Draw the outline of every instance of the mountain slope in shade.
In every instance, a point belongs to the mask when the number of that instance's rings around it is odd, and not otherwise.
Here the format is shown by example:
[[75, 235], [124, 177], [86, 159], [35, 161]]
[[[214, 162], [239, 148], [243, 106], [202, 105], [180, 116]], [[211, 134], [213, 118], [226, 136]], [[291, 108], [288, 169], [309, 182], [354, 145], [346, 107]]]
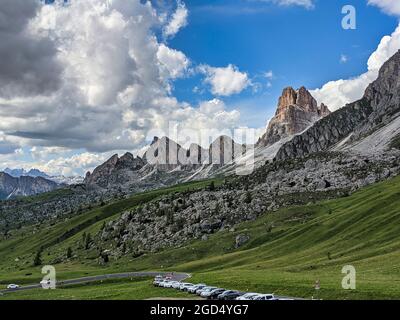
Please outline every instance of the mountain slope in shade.
[[280, 160], [290, 158], [302, 157], [315, 152], [331, 150], [344, 150], [357, 153], [373, 153], [383, 149], [388, 149], [392, 141], [399, 135], [398, 118], [400, 115], [400, 51], [393, 56], [381, 67], [378, 78], [368, 86], [363, 97], [359, 100], [353, 103], [347, 105], [326, 117], [305, 132], [293, 138], [293, 140], [285, 144], [279, 151], [276, 158]]
[[52, 191], [60, 187], [57, 183], [40, 177], [34, 177], [22, 176], [18, 178], [10, 176], [9, 174], [0, 171], [0, 200], [8, 199], [19, 196], [28, 196], [46, 192]]

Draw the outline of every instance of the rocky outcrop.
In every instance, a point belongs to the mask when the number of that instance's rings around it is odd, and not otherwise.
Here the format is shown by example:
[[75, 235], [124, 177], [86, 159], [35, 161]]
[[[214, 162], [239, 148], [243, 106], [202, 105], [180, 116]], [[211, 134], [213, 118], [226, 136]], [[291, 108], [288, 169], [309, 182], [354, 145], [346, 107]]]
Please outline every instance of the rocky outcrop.
[[96, 168], [92, 173], [88, 172], [85, 178], [84, 183], [89, 186], [94, 186], [106, 188], [112, 185], [121, 185], [127, 182], [130, 178], [130, 174], [139, 170], [143, 168], [145, 164], [146, 164], [144, 160], [139, 157], [134, 157], [131, 153], [127, 153], [120, 158], [117, 154], [112, 156], [111, 158], [101, 165]]
[[40, 177], [34, 177], [22, 176], [18, 178], [10, 176], [9, 174], [0, 171], [0, 200], [4, 199], [8, 199], [20, 196], [28, 196], [46, 192], [52, 191], [60, 187], [57, 183]]
[[[286, 143], [278, 152], [276, 158], [279, 160], [290, 158], [302, 157], [316, 152], [328, 150], [343, 141], [347, 144], [351, 144], [359, 140], [364, 138], [380, 128], [394, 121], [400, 114], [400, 50], [381, 67], [377, 80], [368, 86], [362, 99], [347, 105], [335, 112], [329, 115], [302, 134], [294, 137], [291, 141]], [[388, 136], [388, 141], [382, 140], [382, 144], [389, 144], [392, 137]]]
[[306, 88], [302, 87], [296, 91], [291, 87], [289, 87], [284, 89], [278, 103], [278, 105], [276, 113], [269, 123], [266, 133], [261, 137], [257, 144], [260, 146], [269, 146], [283, 139], [297, 134], [302, 132], [313, 125], [316, 122], [322, 118], [330, 114], [330, 112], [327, 106], [323, 104], [318, 108], [317, 102]]

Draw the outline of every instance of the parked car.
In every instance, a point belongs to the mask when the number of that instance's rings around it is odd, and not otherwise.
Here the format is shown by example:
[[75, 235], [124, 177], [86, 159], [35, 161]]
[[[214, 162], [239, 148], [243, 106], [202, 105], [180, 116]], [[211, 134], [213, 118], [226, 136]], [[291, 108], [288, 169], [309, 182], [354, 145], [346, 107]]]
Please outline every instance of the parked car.
[[257, 295], [252, 298], [252, 300], [264, 301], [267, 300], [277, 300], [273, 294], [259, 294], [261, 295]]
[[195, 284], [197, 285], [193, 285], [193, 286], [188, 288], [188, 292], [190, 293], [194, 293], [193, 294], [197, 292], [195, 291], [203, 288], [207, 286], [204, 284]]
[[172, 288], [172, 287], [174, 283], [174, 281], [170, 281], [166, 282], [166, 283], [164, 287], [167, 288]]
[[162, 276], [156, 276], [153, 282], [154, 287], [155, 286], [159, 286], [160, 282], [162, 282], [164, 280]]
[[236, 298], [236, 300], [253, 300], [254, 297], [260, 294], [256, 293], [247, 293], [243, 295]]
[[238, 297], [245, 294], [245, 293], [233, 290], [228, 290], [226, 291], [225, 291], [219, 295], [217, 297], [218, 300], [234, 300]]
[[183, 291], [188, 291], [188, 288], [194, 285], [191, 283], [184, 283], [184, 284], [180, 286], [180, 290]]
[[180, 289], [179, 288], [181, 284], [179, 281], [174, 281], [172, 285], [172, 288], [176, 289]]
[[7, 289], [11, 289], [11, 290], [20, 288], [20, 286], [15, 284], [9, 284], [7, 287]]
[[218, 288], [214, 287], [208, 287], [208, 288], [202, 291], [201, 290], [200, 296], [204, 298], [207, 298], [212, 291]]
[[161, 284], [162, 287], [167, 288], [171, 286], [171, 281], [169, 280], [164, 280]]
[[202, 295], [200, 294], [205, 291], [210, 290], [216, 289], [216, 287], [206, 286], [202, 288], [197, 290], [196, 289], [196, 294], [198, 295]]
[[165, 281], [166, 280], [162, 280], [156, 285], [159, 287], [164, 287]]
[[218, 296], [222, 293], [226, 291], [227, 290], [222, 288], [218, 288], [213, 290], [207, 295], [208, 300], [209, 299], [212, 300], [217, 299]]
[[183, 287], [185, 283], [184, 282], [180, 282], [178, 288], [177, 289], [181, 290]]

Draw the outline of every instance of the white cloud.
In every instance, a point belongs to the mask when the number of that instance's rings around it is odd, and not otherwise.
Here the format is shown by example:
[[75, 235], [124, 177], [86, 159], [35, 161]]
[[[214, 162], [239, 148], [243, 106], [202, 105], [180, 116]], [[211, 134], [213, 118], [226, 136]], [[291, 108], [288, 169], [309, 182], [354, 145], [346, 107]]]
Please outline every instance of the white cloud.
[[239, 71], [237, 67], [230, 64], [226, 67], [222, 67], [218, 68], [205, 65], [200, 66], [199, 69], [200, 72], [206, 75], [205, 82], [211, 85], [211, 91], [214, 95], [223, 96], [229, 96], [234, 94], [238, 94], [248, 87], [251, 83], [247, 74]]
[[272, 70], [268, 71], [264, 73], [264, 77], [270, 80], [274, 78], [274, 74]]
[[307, 9], [311, 9], [314, 8], [314, 4], [313, 0], [260, 0], [263, 2], [271, 2], [278, 5], [283, 6], [301, 6]]
[[326, 83], [322, 88], [316, 89], [311, 92], [318, 101], [324, 103], [332, 110], [336, 110], [342, 107], [346, 104], [357, 100], [362, 97], [367, 86], [377, 78], [379, 70], [384, 63], [400, 49], [400, 24], [391, 35], [383, 37], [375, 52], [372, 53], [368, 61], [368, 71], [361, 75], [350, 79], [342, 79]]
[[400, 16], [400, 1], [396, 0], [368, 0], [368, 3], [369, 5], [373, 5], [378, 7], [383, 11], [388, 14], [393, 15]]
[[348, 57], [346, 55], [342, 54], [341, 54], [339, 62], [343, 64], [343, 63], [347, 63], [348, 61]]
[[176, 35], [179, 31], [179, 30], [187, 25], [188, 13], [188, 11], [185, 5], [182, 1], [178, 0], [177, 3], [177, 8], [173, 15], [172, 16], [169, 22], [164, 28], [163, 32], [165, 37], [172, 37]]
[[[226, 111], [222, 100], [213, 108], [206, 108], [203, 103], [195, 107], [177, 100], [171, 93], [174, 80], [186, 75], [191, 61], [183, 53], [170, 47], [157, 38], [157, 31], [166, 30], [170, 37], [186, 23], [186, 7], [181, 2], [164, 29], [166, 12], [155, 10], [150, 1], [132, 0], [114, 0], [106, 7], [103, 0], [75, 0], [66, 7], [61, 5], [37, 6], [23, 31], [28, 41], [46, 38], [55, 50], [54, 60], [63, 72], [56, 88], [29, 91], [29, 95], [23, 94], [10, 97], [0, 93], [0, 163], [27, 168], [36, 167], [53, 174], [68, 171], [82, 173], [78, 167], [84, 168], [99, 164], [112, 153], [124, 150], [140, 150], [147, 142], [148, 132], [154, 129], [167, 131], [170, 120], [179, 122], [182, 128], [209, 128], [236, 127], [239, 121], [239, 111]], [[22, 0], [14, 1], [8, 0], [7, 4], [23, 6]], [[23, 147], [27, 154], [23, 157], [15, 152]], [[14, 8], [8, 15], [17, 15], [21, 11]], [[223, 93], [237, 91], [237, 88], [227, 88]], [[235, 77], [242, 74], [231, 67]], [[0, 6], [0, 18], [3, 14], [4, 6]], [[15, 17], [10, 17], [10, 21], [19, 20]], [[240, 81], [235, 86], [244, 86]]]
[[163, 44], [161, 44], [158, 49], [157, 56], [159, 63], [160, 61], [162, 71], [166, 73], [164, 77], [174, 79], [183, 76], [189, 65], [189, 61], [187, 57], [181, 52], [170, 48]]

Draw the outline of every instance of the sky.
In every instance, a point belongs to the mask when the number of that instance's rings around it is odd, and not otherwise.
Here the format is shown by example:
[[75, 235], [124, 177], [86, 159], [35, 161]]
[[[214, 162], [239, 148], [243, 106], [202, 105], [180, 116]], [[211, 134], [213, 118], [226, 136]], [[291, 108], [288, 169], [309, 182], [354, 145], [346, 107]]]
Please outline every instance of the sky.
[[[262, 134], [270, 118], [274, 115], [278, 99], [284, 87], [307, 87], [318, 101], [326, 104], [333, 111], [361, 97], [367, 85], [375, 79], [382, 64], [400, 48], [400, 2], [396, 0], [236, 0], [67, 0], [3, 0], [0, 14], [0, 168], [37, 168], [53, 175], [83, 175], [115, 153], [131, 152], [140, 155], [154, 136], [166, 134], [171, 123], [177, 123], [180, 130], [221, 130], [237, 128], [255, 128], [258, 135]], [[346, 14], [341, 11], [345, 5], [352, 5], [355, 10], [355, 29], [343, 29], [342, 21]]]

